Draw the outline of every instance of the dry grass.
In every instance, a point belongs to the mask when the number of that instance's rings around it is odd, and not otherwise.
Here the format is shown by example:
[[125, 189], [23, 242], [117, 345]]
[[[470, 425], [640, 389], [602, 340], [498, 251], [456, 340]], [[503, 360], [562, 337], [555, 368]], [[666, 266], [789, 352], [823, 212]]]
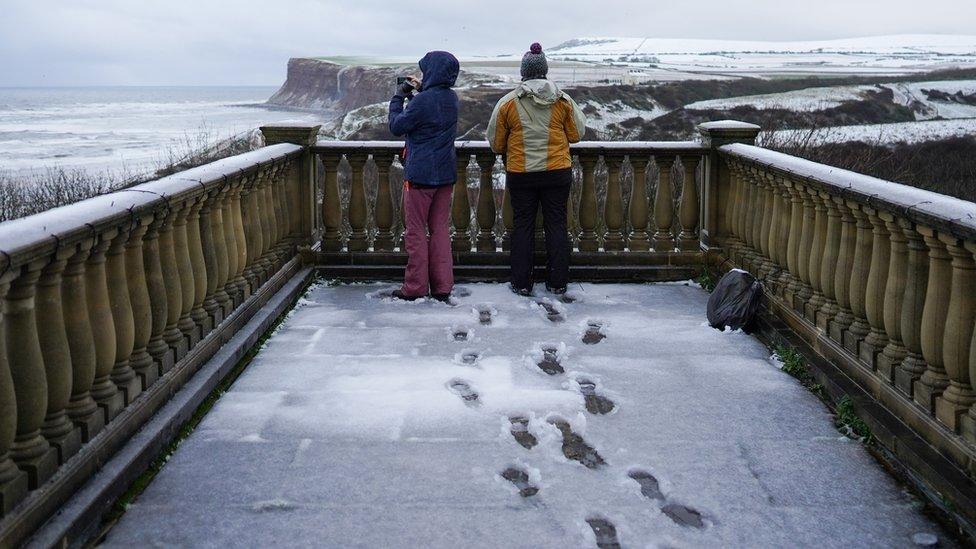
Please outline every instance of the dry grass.
[[202, 129], [193, 134], [186, 133], [183, 139], [169, 147], [157, 162], [154, 170], [136, 174], [127, 170], [115, 171], [89, 171], [77, 168], [55, 167], [23, 173], [0, 172], [0, 222], [19, 218], [168, 175], [223, 158], [247, 152], [263, 145], [259, 131], [249, 132], [224, 139], [217, 139], [211, 130]]
[[950, 138], [914, 144], [902, 143], [886, 144], [862, 141], [839, 143], [831, 143], [831, 130], [826, 128], [786, 134], [767, 133], [761, 136], [760, 143], [764, 147], [817, 162], [932, 191], [962, 199], [976, 202], [976, 137], [971, 136]]

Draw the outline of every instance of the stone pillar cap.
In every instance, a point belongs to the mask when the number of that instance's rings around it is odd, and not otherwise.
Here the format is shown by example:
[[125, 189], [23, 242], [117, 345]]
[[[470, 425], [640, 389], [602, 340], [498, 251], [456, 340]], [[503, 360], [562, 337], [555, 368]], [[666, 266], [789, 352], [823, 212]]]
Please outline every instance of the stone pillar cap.
[[698, 132], [702, 135], [705, 146], [718, 146], [735, 142], [753, 144], [757, 135], [761, 131], [761, 127], [755, 124], [732, 120], [722, 120], [702, 123], [697, 126]]

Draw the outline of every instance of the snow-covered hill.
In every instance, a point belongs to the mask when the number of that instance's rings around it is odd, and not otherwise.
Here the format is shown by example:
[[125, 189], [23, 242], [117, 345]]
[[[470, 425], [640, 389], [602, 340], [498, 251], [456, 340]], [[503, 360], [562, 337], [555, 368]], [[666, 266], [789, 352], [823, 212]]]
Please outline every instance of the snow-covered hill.
[[837, 40], [784, 42], [602, 37], [577, 38], [548, 49], [549, 56], [554, 59], [584, 61], [594, 63], [615, 63], [633, 66], [695, 73], [708, 72], [733, 74], [846, 73], [898, 73], [976, 65], [976, 35], [892, 35]]

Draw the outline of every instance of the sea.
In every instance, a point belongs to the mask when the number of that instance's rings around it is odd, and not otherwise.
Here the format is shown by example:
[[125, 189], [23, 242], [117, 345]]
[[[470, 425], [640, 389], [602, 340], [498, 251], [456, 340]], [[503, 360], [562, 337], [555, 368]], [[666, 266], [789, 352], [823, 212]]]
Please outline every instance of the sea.
[[0, 173], [13, 174], [42, 171], [52, 168], [131, 175], [150, 172], [166, 164], [173, 154], [179, 155], [193, 148], [251, 132], [261, 125], [279, 123], [324, 123], [328, 114], [275, 109], [262, 105], [276, 91], [275, 87], [72, 87], [50, 88], [0, 88]]

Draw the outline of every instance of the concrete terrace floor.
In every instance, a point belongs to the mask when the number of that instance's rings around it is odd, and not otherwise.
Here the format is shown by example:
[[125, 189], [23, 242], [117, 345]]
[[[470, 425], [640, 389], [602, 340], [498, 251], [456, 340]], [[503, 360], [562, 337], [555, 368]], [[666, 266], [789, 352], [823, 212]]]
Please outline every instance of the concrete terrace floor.
[[460, 286], [455, 307], [433, 302], [398, 303], [382, 296], [391, 285], [317, 285], [313, 287], [248, 367], [108, 535], [105, 546], [588, 547], [688, 547], [733, 546], [905, 547], [920, 533], [943, 534], [919, 512], [920, 504], [903, 491], [859, 444], [839, 435], [824, 404], [777, 367], [764, 346], [748, 335], [714, 331], [703, 322], [707, 294], [694, 285], [580, 285], [571, 290], [574, 304], [543, 294], [533, 299], [514, 296], [501, 283]]

